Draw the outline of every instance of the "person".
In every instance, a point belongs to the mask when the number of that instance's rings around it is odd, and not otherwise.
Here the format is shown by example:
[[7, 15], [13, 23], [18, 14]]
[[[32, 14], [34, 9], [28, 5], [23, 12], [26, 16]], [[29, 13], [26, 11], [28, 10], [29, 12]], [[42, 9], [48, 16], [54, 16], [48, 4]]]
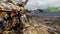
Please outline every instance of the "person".
[[21, 22], [23, 14], [22, 14], [19, 10], [18, 15], [19, 22]]
[[0, 12], [0, 32], [1, 34], [4, 28], [3, 24], [4, 22], [3, 18], [2, 17], [2, 12]]
[[[23, 14], [22, 12], [24, 8], [24, 6], [27, 4], [28, 0], [26, 0], [26, 2], [22, 2], [22, 0], [19, 0], [18, 5], [20, 7], [20, 11], [18, 11], [18, 17], [19, 17], [19, 20], [21, 22]], [[23, 7], [23, 9], [21, 7]], [[25, 4], [25, 5], [24, 4]]]
[[7, 21], [9, 16], [6, 12], [6, 15], [5, 13], [3, 18], [6, 22]]
[[8, 29], [8, 24], [9, 26], [8, 21], [4, 21], [4, 25], [3, 23], [4, 27], [4, 31], [7, 31]]
[[11, 17], [15, 16], [16, 15], [16, 11], [14, 10], [12, 10], [11, 13]]
[[[21, 29], [20, 29], [22, 32], [24, 25], [22, 22], [23, 17], [22, 16], [24, 16], [23, 12], [25, 12], [23, 10], [25, 5], [27, 4], [28, 0], [25, 1], [25, 2], [22, 2], [22, 0], [19, 0], [18, 5], [20, 7], [20, 11], [18, 11], [18, 18], [19, 18], [20, 26]], [[21, 7], [23, 7], [21, 8]], [[22, 9], [23, 8], [23, 9]]]
[[21, 1], [23, 0], [19, 0], [18, 5], [19, 7], [23, 7], [27, 4], [28, 0], [27, 0], [24, 2]]
[[11, 30], [12, 30], [16, 31], [20, 26], [20, 22], [19, 24], [16, 16], [13, 16], [13, 21]]

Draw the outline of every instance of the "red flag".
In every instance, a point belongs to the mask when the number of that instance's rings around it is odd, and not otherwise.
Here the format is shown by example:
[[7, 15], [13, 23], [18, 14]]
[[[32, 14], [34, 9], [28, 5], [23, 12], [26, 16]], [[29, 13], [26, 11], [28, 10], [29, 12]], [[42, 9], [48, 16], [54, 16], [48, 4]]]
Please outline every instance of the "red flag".
[[14, 10], [13, 9], [11, 13], [13, 14], [16, 14], [16, 11]]

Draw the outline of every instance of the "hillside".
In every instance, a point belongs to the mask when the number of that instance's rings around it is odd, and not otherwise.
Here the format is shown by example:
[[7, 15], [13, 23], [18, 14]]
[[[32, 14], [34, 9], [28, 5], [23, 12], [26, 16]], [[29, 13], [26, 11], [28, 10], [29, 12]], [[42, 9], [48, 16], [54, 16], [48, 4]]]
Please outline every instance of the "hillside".
[[51, 17], [53, 16], [49, 17], [44, 16], [46, 17], [39, 16], [41, 17], [36, 16], [38, 17], [32, 17], [34, 16], [30, 17], [30, 15], [28, 18], [29, 22], [27, 23], [25, 23], [25, 27], [26, 27], [24, 30], [24, 34], [60, 34], [60, 25], [59, 27], [60, 21], [59, 22], [60, 18], [60, 17]]

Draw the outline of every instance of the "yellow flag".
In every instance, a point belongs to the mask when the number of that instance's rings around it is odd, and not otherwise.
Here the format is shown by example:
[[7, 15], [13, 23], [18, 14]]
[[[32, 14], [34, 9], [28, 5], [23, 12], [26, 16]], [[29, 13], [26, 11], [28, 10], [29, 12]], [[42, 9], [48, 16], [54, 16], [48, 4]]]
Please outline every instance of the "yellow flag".
[[2, 2], [0, 3], [3, 5], [6, 3]]
[[8, 13], [7, 15], [6, 13], [4, 17], [7, 19], [9, 17]]

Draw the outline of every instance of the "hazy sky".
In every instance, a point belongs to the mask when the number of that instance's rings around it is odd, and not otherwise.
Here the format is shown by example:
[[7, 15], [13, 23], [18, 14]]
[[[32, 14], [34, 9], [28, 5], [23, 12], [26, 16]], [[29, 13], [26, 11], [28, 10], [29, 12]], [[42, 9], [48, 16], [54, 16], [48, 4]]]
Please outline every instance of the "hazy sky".
[[[54, 7], [59, 6], [60, 6], [60, 0], [29, 0], [26, 6], [26, 7], [30, 9], [33, 8], [39, 8], [43, 9], [48, 7], [49, 6], [56, 6]], [[17, 1], [19, 0], [15, 0]], [[24, 1], [26, 0], [22, 0]]]
[[29, 0], [29, 1], [26, 6], [28, 7], [26, 8], [39, 8], [43, 9], [48, 7], [49, 6], [56, 6], [54, 7], [59, 6], [60, 6], [60, 0]]

